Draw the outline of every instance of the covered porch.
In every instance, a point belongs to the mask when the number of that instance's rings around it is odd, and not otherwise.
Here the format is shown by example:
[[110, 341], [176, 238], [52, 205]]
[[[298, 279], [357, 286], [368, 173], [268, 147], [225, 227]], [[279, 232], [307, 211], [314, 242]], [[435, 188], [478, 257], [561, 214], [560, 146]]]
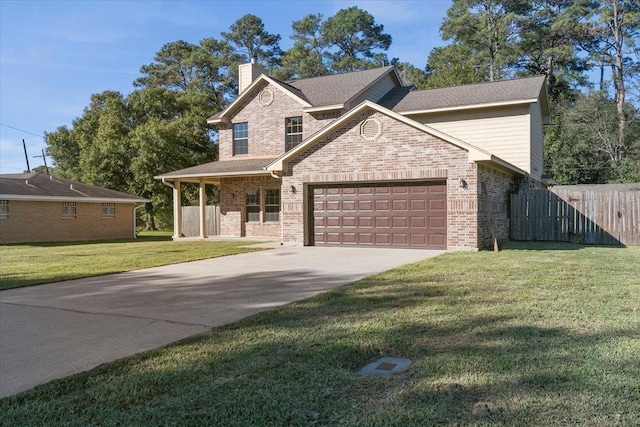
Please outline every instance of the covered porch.
[[[223, 203], [223, 181], [229, 182], [259, 179], [278, 179], [270, 172], [265, 170], [266, 165], [272, 162], [275, 158], [259, 158], [217, 161], [167, 173], [154, 177], [172, 189], [173, 209], [173, 240], [198, 238], [203, 239], [210, 238], [207, 228], [207, 185], [217, 186], [220, 190], [220, 206], [223, 217], [227, 213], [229, 205], [238, 208], [238, 200], [234, 204], [229, 202]], [[199, 235], [186, 237], [183, 232], [183, 184], [197, 184], [198, 191]], [[225, 222], [222, 228], [222, 235], [215, 238], [236, 238], [245, 236], [245, 224], [241, 213], [238, 232], [228, 232], [235, 226], [227, 222], [238, 222], [238, 218], [233, 218]], [[235, 199], [235, 194], [231, 192], [231, 199]], [[259, 237], [276, 237], [274, 236], [255, 236]], [[242, 202], [241, 210], [244, 206]]]

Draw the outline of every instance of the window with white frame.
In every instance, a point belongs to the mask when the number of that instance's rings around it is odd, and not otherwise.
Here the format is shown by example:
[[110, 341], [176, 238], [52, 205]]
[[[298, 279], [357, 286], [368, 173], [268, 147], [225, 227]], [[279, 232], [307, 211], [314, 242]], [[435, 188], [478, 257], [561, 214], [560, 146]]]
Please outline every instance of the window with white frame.
[[266, 222], [275, 221], [275, 222], [279, 221], [280, 205], [280, 189], [266, 189], [265, 192], [265, 197], [264, 220]]
[[248, 123], [244, 122], [245, 123], [237, 123], [233, 124], [233, 155], [244, 155], [248, 154]]
[[76, 218], [76, 202], [63, 202], [62, 207], [63, 211], [62, 213], [62, 217], [67, 219]]
[[102, 203], [102, 217], [105, 218], [115, 218], [115, 203]]
[[9, 201], [7, 200], [0, 200], [0, 219], [8, 219], [9, 217]]
[[296, 117], [290, 117], [285, 119], [285, 151], [289, 151], [297, 145], [302, 141], [303, 132], [302, 125], [302, 116]]
[[259, 190], [246, 190], [245, 195], [246, 217], [246, 222], [256, 222], [260, 221], [260, 195]]

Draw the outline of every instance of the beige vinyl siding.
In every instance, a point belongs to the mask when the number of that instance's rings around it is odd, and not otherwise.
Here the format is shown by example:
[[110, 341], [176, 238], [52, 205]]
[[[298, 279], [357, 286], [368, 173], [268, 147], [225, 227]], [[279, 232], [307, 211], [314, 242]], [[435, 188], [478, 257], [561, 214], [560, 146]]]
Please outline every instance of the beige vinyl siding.
[[541, 180], [544, 171], [543, 148], [543, 141], [544, 137], [543, 133], [542, 116], [539, 102], [530, 105], [531, 129], [531, 161], [532, 169], [531, 174], [536, 180]]
[[385, 95], [392, 89], [397, 86], [395, 79], [390, 75], [392, 74], [387, 74], [380, 80], [374, 85], [366, 90], [350, 102], [350, 109], [358, 105], [365, 100], [369, 100], [375, 102], [379, 100]]
[[519, 106], [497, 107], [491, 109], [456, 111], [410, 115], [408, 117], [491, 153], [496, 156], [530, 173], [532, 157], [529, 146], [531, 142], [530, 131], [531, 122], [529, 104]]

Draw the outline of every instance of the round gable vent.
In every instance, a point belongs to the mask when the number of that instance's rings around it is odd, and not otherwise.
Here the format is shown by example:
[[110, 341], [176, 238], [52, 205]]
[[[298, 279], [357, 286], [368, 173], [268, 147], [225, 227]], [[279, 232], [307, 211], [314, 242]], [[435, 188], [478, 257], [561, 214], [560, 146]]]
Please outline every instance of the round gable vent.
[[360, 134], [362, 138], [368, 141], [373, 141], [377, 139], [381, 135], [382, 131], [382, 124], [378, 120], [374, 119], [366, 119], [360, 126]]
[[271, 105], [274, 99], [274, 94], [272, 90], [268, 88], [266, 88], [260, 93], [259, 97], [259, 101], [263, 106], [267, 106]]

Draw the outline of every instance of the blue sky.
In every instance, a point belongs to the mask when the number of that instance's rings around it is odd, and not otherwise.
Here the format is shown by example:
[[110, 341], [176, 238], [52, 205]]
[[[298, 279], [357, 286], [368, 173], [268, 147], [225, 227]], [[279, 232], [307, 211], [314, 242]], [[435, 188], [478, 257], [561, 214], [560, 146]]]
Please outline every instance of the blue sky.
[[125, 94], [132, 92], [132, 83], [139, 75], [140, 66], [152, 62], [155, 53], [166, 43], [179, 40], [195, 43], [207, 37], [216, 38], [241, 16], [251, 12], [262, 19], [268, 32], [281, 34], [281, 49], [290, 48], [291, 22], [311, 13], [322, 13], [325, 18], [334, 15], [338, 10], [355, 5], [369, 12], [394, 40], [387, 55], [423, 68], [431, 48], [445, 44], [439, 35], [439, 27], [452, 1], [446, 0], [412, 0], [383, 1], [367, 0], [279, 1], [273, 0], [251, 1], [116, 1], [30, 1], [0, 0], [0, 124], [0, 173], [19, 173], [27, 168], [21, 139], [26, 140], [30, 167], [42, 165], [42, 159], [32, 157], [40, 154], [45, 145], [42, 135], [64, 125], [70, 125], [73, 119], [81, 115], [92, 94], [108, 90], [117, 90]]

